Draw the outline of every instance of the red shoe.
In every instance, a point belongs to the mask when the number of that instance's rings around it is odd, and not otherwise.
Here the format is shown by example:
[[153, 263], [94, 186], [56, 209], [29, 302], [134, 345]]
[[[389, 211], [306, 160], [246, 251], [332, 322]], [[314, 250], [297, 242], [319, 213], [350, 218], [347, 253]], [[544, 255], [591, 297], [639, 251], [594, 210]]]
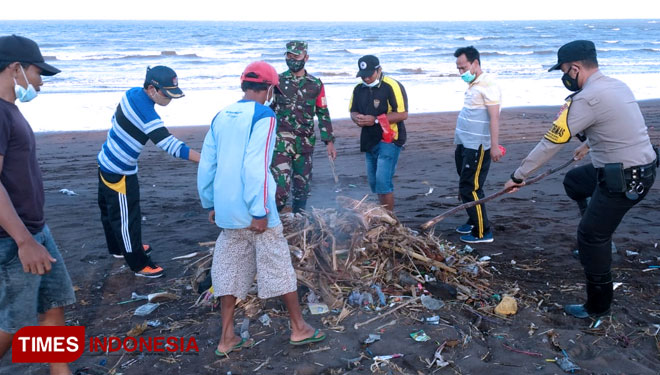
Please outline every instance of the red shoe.
[[136, 276], [150, 278], [156, 278], [160, 277], [164, 275], [164, 270], [160, 267], [154, 264], [150, 264], [145, 267], [141, 270], [135, 273]]

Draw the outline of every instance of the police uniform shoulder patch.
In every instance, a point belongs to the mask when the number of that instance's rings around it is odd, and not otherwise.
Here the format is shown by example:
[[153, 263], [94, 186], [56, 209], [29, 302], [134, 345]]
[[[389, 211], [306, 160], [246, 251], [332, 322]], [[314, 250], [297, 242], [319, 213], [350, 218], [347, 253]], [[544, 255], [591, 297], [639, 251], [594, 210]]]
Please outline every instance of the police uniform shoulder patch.
[[566, 143], [570, 141], [571, 135], [570, 130], [568, 126], [567, 119], [571, 103], [571, 100], [567, 100], [565, 104], [561, 108], [554, 121], [552, 126], [545, 135], [544, 138], [555, 144], [562, 144]]

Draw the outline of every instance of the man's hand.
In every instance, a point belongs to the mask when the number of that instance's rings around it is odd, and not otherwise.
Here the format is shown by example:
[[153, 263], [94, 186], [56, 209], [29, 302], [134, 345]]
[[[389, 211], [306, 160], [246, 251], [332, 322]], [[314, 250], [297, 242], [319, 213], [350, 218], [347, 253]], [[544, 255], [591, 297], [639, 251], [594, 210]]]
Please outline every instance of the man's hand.
[[215, 210], [210, 210], [208, 215], [208, 219], [210, 223], [215, 224]]
[[51, 270], [51, 264], [57, 261], [54, 259], [46, 249], [46, 248], [34, 240], [34, 238], [31, 238], [19, 246], [18, 253], [19, 259], [23, 267], [24, 272], [39, 275], [43, 275]]
[[516, 183], [512, 180], [510, 179], [505, 183], [504, 188], [508, 190], [509, 193], [513, 193], [518, 191], [520, 187], [524, 186], [525, 184], [524, 182], [520, 183]]
[[588, 154], [590, 149], [587, 143], [585, 142], [578, 147], [574, 150], [573, 160], [574, 158], [574, 160], [578, 161], [582, 159]]
[[200, 153], [196, 151], [191, 149], [189, 152], [188, 160], [198, 163], [200, 162], [200, 157], [201, 157]]
[[255, 232], [259, 234], [263, 233], [267, 229], [268, 219], [269, 218], [265, 217], [261, 219], [259, 219], [253, 218], [251, 224], [248, 228], [250, 230]]
[[499, 162], [503, 156], [503, 154], [498, 144], [490, 148], [490, 152], [491, 160], [495, 162]]
[[336, 150], [332, 141], [329, 141], [326, 146], [327, 148], [327, 153], [329, 157], [333, 160], [335, 160], [337, 155]]
[[371, 115], [369, 115], [357, 114], [354, 120], [357, 125], [361, 127], [369, 126], [373, 126], [375, 123], [376, 117]]

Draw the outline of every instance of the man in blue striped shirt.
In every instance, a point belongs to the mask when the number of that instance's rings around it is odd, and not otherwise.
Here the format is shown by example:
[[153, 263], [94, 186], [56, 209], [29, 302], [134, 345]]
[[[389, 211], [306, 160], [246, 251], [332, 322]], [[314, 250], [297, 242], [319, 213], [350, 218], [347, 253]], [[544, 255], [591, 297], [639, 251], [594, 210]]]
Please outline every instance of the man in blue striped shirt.
[[142, 245], [141, 230], [141, 220], [137, 161], [146, 143], [150, 140], [157, 146], [175, 157], [199, 163], [200, 154], [169, 133], [162, 120], [155, 110], [154, 103], [165, 107], [174, 99], [185, 96], [178, 86], [178, 80], [175, 71], [163, 65], [147, 69], [144, 86], [129, 89], [122, 98], [112, 119], [112, 126], [97, 158], [99, 166], [99, 181], [98, 202], [109, 252], [118, 259], [123, 257], [137, 276], [155, 278], [162, 276], [164, 271], [152, 261], [149, 255], [150, 247]]

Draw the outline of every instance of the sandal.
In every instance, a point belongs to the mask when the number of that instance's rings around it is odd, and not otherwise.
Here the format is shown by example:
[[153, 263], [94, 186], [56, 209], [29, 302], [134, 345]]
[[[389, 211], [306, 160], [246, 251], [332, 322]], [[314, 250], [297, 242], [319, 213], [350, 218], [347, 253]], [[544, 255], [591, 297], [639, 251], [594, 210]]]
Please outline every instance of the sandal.
[[326, 335], [324, 334], [319, 335], [320, 331], [319, 329], [316, 329], [314, 333], [311, 337], [302, 340], [296, 341], [290, 340], [290, 344], [296, 346], [314, 343], [322, 341], [326, 338]]
[[239, 351], [251, 340], [249, 339], [242, 338], [240, 342], [232, 347], [227, 351], [226, 352], [222, 352], [217, 349], [215, 351], [215, 355], [222, 358], [227, 357], [229, 353], [233, 352], [234, 351]]

